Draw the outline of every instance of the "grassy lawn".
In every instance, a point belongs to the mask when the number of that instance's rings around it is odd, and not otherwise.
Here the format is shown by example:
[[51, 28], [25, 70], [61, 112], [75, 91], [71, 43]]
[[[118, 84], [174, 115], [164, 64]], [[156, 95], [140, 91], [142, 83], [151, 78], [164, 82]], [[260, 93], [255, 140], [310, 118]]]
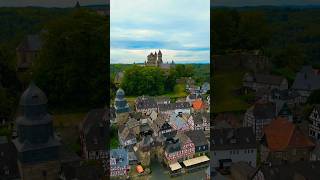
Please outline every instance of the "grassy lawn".
[[235, 95], [234, 91], [238, 89], [242, 86], [242, 78], [245, 72], [238, 70], [234, 71], [225, 71], [221, 72], [219, 71], [215, 72], [214, 81], [214, 94], [213, 103], [215, 104], [214, 111], [216, 113], [232, 111], [241, 111], [246, 110], [249, 106], [245, 101], [243, 97]]
[[71, 149], [75, 152], [77, 152], [80, 150], [79, 137], [78, 125], [84, 118], [86, 114], [86, 112], [77, 112], [73, 113], [61, 113], [53, 114], [54, 117], [53, 122], [55, 128], [57, 132], [59, 132], [64, 143]]
[[167, 96], [173, 99], [185, 97], [187, 96], [187, 93], [183, 91], [183, 92], [176, 93], [174, 92], [168, 93], [163, 95], [163, 96]]

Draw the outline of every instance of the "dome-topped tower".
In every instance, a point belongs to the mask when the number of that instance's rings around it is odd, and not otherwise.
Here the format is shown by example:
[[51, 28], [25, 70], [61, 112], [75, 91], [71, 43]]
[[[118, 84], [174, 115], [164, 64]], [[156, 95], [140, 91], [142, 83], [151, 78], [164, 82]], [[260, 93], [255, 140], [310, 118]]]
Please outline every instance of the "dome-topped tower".
[[35, 82], [31, 82], [28, 88], [25, 90], [20, 99], [20, 103], [19, 104], [23, 106], [34, 105], [42, 105], [47, 104], [47, 98], [43, 91], [38, 87], [33, 83]]
[[21, 163], [34, 163], [58, 159], [58, 150], [61, 143], [55, 138], [53, 130], [52, 117], [47, 111], [47, 98], [43, 91], [39, 88], [32, 82], [22, 95], [20, 99], [20, 105], [21, 112], [16, 119], [16, 123], [18, 135], [18, 138], [13, 141], [16, 147], [18, 154], [18, 158]]
[[47, 97], [42, 90], [38, 87], [32, 82], [31, 82], [28, 88], [25, 90], [20, 99], [20, 103], [19, 103], [22, 114], [28, 117], [32, 117], [39, 116], [43, 115], [47, 113], [47, 101], [48, 103]]
[[123, 89], [119, 88], [116, 93], [115, 103], [115, 107], [116, 113], [120, 113], [129, 112], [129, 106], [125, 98], [125, 94]]

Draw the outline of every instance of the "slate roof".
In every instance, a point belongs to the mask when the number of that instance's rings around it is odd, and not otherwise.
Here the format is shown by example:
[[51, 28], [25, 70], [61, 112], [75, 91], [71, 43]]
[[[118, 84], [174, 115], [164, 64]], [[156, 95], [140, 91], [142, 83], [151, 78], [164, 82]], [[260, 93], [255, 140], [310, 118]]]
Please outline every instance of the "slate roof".
[[157, 124], [158, 127], [160, 127], [166, 122], [169, 117], [167, 117], [167, 116], [163, 114], [159, 114], [157, 118], [154, 122], [156, 124]]
[[275, 97], [277, 96], [281, 97], [278, 99], [283, 100], [287, 100], [295, 98], [300, 96], [300, 94], [296, 91], [292, 89], [288, 90], [290, 89], [285, 90], [273, 89], [272, 89], [270, 93], [271, 93], [271, 97], [273, 98], [277, 98]]
[[134, 118], [129, 118], [129, 119], [126, 124], [126, 125], [128, 128], [132, 128], [136, 127], [140, 125], [140, 122], [138, 121]]
[[106, 112], [107, 114], [107, 110], [103, 108], [99, 109], [94, 109], [88, 112], [85, 118], [81, 124], [80, 123], [80, 128], [83, 132], [86, 139], [86, 146], [88, 151], [95, 150], [99, 150], [106, 149], [107, 140], [108, 136], [108, 128], [109, 128], [106, 122], [105, 115]]
[[302, 90], [306, 90], [310, 91], [318, 89], [320, 89], [320, 75], [316, 73], [312, 67], [313, 66], [303, 66], [303, 67], [300, 72], [297, 73], [293, 84], [292, 87], [292, 89]]
[[301, 177], [298, 179], [318, 180], [320, 176], [320, 170], [319, 172], [320, 166], [320, 161], [300, 161], [298, 162], [292, 163], [288, 163], [283, 165], [269, 166], [263, 166], [261, 167], [261, 171], [262, 171], [266, 180], [291, 180], [296, 178], [299, 176]]
[[[256, 73], [252, 75], [253, 79], [254, 82], [258, 83], [274, 85], [280, 85], [285, 78], [280, 76], [273, 75], [267, 74], [260, 74]], [[244, 79], [247, 80], [249, 79]]]
[[176, 103], [165, 104], [161, 104], [157, 105], [159, 106], [159, 111], [175, 110], [178, 109], [186, 109], [190, 108], [190, 104], [187, 102], [174, 102]]
[[128, 151], [125, 149], [111, 149], [110, 152], [110, 164], [111, 168], [120, 167], [124, 167], [128, 165], [129, 164], [128, 159]]
[[276, 114], [276, 105], [272, 103], [256, 103], [254, 106], [253, 110], [253, 114], [256, 119], [267, 119], [274, 118]]
[[214, 121], [215, 125], [215, 128], [219, 128], [221, 125], [221, 127], [225, 127], [225, 125], [229, 126], [231, 128], [235, 128], [240, 126], [240, 121], [234, 114], [228, 113], [219, 113], [217, 117], [216, 117]]
[[131, 118], [133, 118], [137, 120], [140, 120], [142, 117], [142, 113], [141, 112], [131, 111], [129, 114]]
[[294, 124], [289, 121], [285, 118], [284, 118], [279, 117], [273, 120], [272, 120], [270, 124], [264, 128], [265, 137], [267, 142], [267, 145], [271, 152], [272, 151], [283, 151], [292, 148], [310, 148], [315, 146], [313, 142], [310, 140], [308, 136], [304, 135], [302, 131], [298, 128], [296, 128]]
[[149, 124], [147, 123], [143, 123], [145, 124], [141, 124], [140, 127], [140, 132], [147, 132], [151, 130], [151, 128]]
[[212, 130], [210, 131], [211, 135], [211, 140], [210, 138], [211, 146], [211, 150], [224, 150], [237, 149], [241, 149], [256, 148], [256, 141], [255, 137], [253, 133], [252, 127], [241, 127], [236, 129], [232, 128], [224, 129]]
[[195, 113], [191, 116], [193, 116], [193, 120], [195, 125], [201, 124], [200, 125], [204, 123], [204, 118], [207, 122], [210, 121], [209, 116], [208, 118], [209, 114], [207, 113]]
[[177, 115], [173, 114], [172, 116], [171, 114], [170, 120], [170, 124], [173, 125], [178, 129], [180, 129], [184, 127], [187, 123], [183, 118]]
[[178, 139], [177, 142], [166, 141], [165, 150], [167, 153], [173, 153], [181, 150], [181, 143]]
[[144, 136], [142, 139], [142, 145], [143, 147], [147, 147], [151, 145], [152, 142], [153, 144], [154, 140], [151, 135], [146, 135], [148, 136]]
[[42, 46], [42, 42], [40, 37], [41, 36], [37, 34], [35, 35], [27, 35], [27, 37], [21, 42], [17, 48], [17, 50], [22, 51], [38, 51], [40, 50]]
[[139, 109], [147, 109], [156, 108], [158, 107], [157, 102], [154, 100], [155, 99], [148, 96], [139, 96], [141, 97], [137, 97], [136, 102], [136, 108]]
[[136, 138], [133, 132], [127, 127], [122, 127], [124, 128], [119, 129], [120, 133], [120, 135], [119, 133], [121, 139], [124, 141], [130, 140]]
[[43, 91], [37, 86], [36, 86], [34, 82], [31, 82], [28, 87], [23, 93], [20, 99], [20, 103], [19, 104], [24, 106], [33, 105], [40, 105], [47, 104], [47, 97]]
[[190, 142], [192, 142], [189, 136], [187, 136], [187, 134], [183, 132], [178, 132], [175, 137], [175, 138], [179, 139], [180, 142], [182, 146], [187, 143]]
[[199, 146], [208, 145], [208, 142], [203, 131], [204, 130], [191, 130], [193, 131], [189, 131], [185, 132], [186, 136], [188, 136], [190, 139], [195, 145], [195, 146]]

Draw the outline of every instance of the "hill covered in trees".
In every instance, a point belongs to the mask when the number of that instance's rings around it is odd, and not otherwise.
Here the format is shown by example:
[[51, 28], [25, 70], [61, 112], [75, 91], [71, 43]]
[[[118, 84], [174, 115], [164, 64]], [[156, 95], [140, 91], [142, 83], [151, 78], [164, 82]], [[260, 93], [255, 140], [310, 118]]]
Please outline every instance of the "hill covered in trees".
[[262, 50], [263, 54], [269, 57], [275, 66], [283, 71], [297, 71], [303, 64], [310, 63], [316, 65], [320, 65], [320, 53], [318, 50], [320, 46], [320, 7], [310, 7], [306, 8], [300, 7], [256, 7], [228, 8], [215, 8], [211, 10], [211, 35], [212, 33], [211, 48], [214, 54], [222, 54], [227, 53], [232, 50], [253, 50], [258, 49]]
[[25, 87], [23, 87], [16, 71], [16, 48], [21, 41], [29, 34], [37, 34], [41, 32], [41, 36], [45, 43], [42, 51], [36, 62], [33, 71], [32, 77], [41, 88], [48, 94], [50, 105], [54, 108], [63, 108], [63, 106], [73, 105], [88, 106], [94, 104], [101, 105], [106, 96], [105, 89], [107, 80], [101, 75], [107, 73], [106, 67], [108, 56], [107, 52], [108, 46], [108, 18], [97, 14], [94, 10], [90, 10], [86, 8], [75, 9], [73, 8], [52, 8], [27, 7], [23, 8], [0, 8], [0, 108], [0, 118], [12, 118], [16, 110], [19, 98]]

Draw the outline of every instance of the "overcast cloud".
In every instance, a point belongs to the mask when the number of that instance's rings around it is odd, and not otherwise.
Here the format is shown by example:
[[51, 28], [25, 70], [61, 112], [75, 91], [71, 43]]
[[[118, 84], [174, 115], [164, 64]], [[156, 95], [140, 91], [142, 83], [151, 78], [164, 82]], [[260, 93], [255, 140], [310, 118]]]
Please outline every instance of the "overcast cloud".
[[199, 63], [209, 62], [210, 46], [210, 0], [201, 0], [197, 1], [191, 0], [113, 0], [110, 5], [111, 10], [110, 14], [111, 24], [110, 36], [111, 40], [111, 63], [141, 63], [145, 61], [148, 54], [152, 51], [160, 49], [163, 53], [163, 57], [164, 61], [174, 61], [180, 63]]

